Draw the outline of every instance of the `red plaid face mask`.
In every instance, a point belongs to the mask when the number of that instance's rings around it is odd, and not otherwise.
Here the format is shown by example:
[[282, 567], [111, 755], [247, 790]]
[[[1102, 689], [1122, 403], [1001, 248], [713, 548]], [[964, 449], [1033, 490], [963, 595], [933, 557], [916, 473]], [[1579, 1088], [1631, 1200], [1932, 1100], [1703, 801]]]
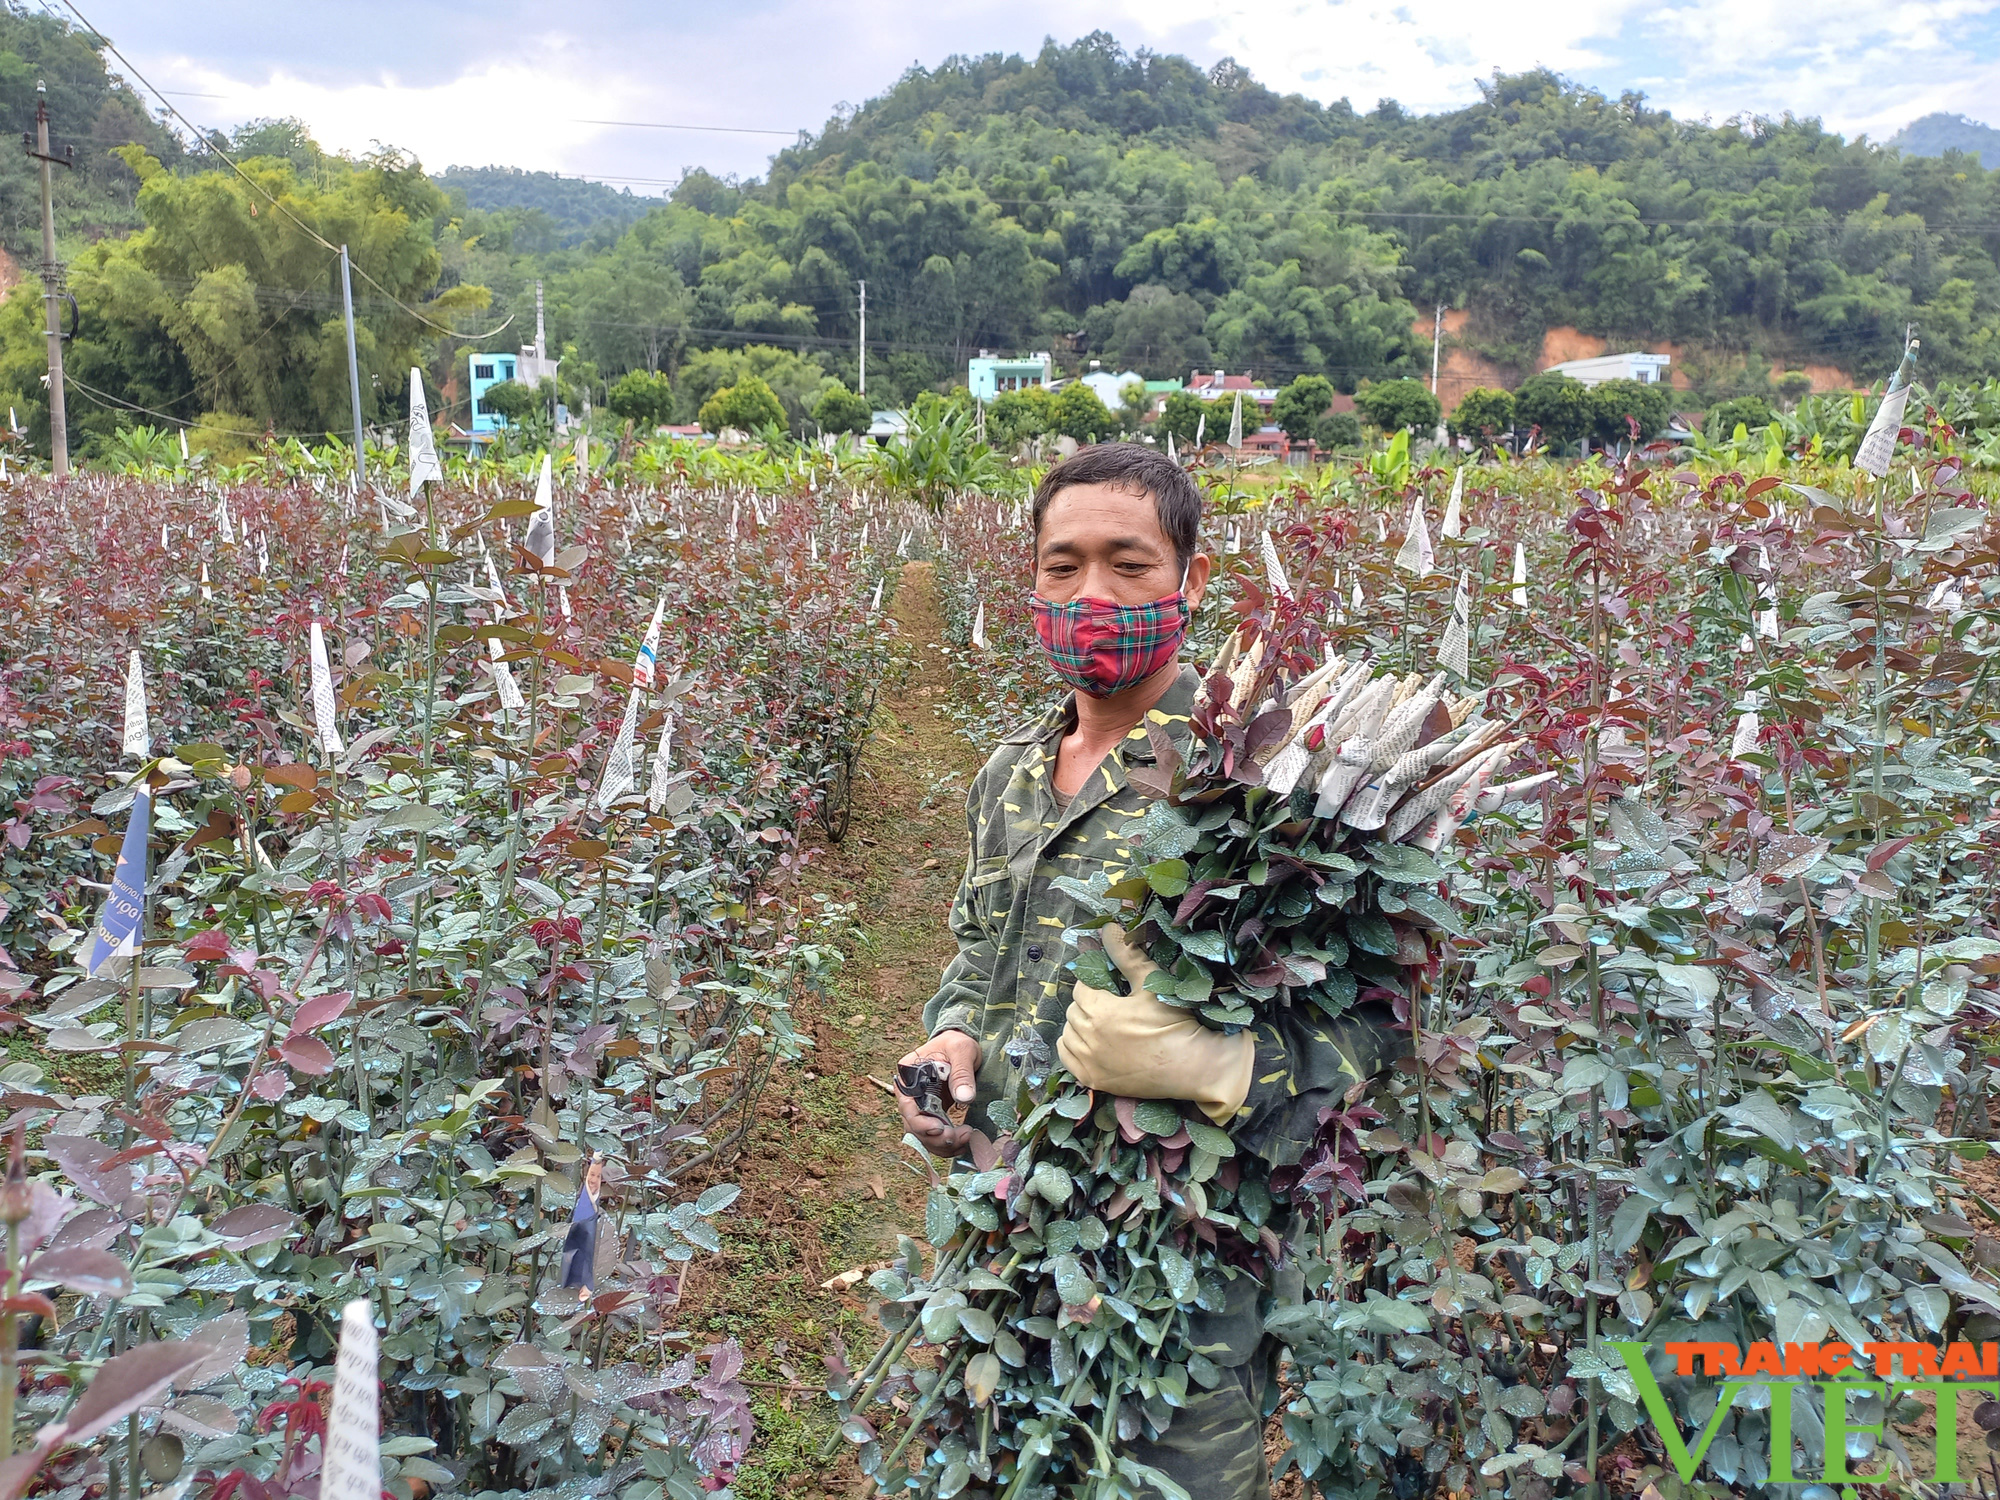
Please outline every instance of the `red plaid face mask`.
[[1165, 598], [1134, 606], [1091, 597], [1056, 604], [1037, 595], [1031, 600], [1037, 631], [1056, 674], [1078, 690], [1097, 698], [1108, 697], [1143, 682], [1175, 658], [1187, 631], [1190, 613], [1183, 589]]

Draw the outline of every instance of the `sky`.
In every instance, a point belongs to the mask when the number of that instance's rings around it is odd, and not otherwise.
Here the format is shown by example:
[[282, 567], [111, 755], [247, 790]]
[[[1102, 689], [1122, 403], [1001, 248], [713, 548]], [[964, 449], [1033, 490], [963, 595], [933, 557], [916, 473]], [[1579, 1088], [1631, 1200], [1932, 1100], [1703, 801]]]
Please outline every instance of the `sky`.
[[577, 0], [555, 7], [538, 0], [326, 0], [308, 7], [252, 0], [75, 0], [83, 15], [197, 126], [227, 129], [257, 117], [299, 116], [325, 147], [364, 152], [378, 143], [413, 150], [426, 167], [501, 164], [591, 177], [662, 193], [691, 165], [750, 178], [799, 129], [818, 130], [836, 108], [881, 94], [910, 65], [934, 66], [952, 53], [1035, 52], [1047, 36], [1065, 42], [1100, 28], [1130, 48], [1180, 53], [1205, 66], [1231, 56], [1268, 86], [1367, 109], [1386, 97], [1425, 113], [1475, 100], [1480, 78], [1544, 65], [1612, 95], [1633, 89], [1682, 117], [1814, 115], [1839, 132], [1881, 139], [1921, 115], [1941, 110], [2000, 125], [2000, 0], [1564, 0], [1009, 0], [937, 5], [934, 0]]

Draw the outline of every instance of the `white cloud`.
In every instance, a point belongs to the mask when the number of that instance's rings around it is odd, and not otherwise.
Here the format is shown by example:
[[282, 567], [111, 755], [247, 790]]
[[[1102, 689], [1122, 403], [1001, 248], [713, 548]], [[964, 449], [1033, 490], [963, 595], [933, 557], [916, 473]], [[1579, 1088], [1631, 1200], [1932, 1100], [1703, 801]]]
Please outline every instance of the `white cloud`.
[[1642, 35], [1677, 65], [1654, 85], [1658, 100], [1686, 113], [1723, 117], [1740, 114], [1815, 116], [1846, 135], [1867, 131], [1878, 139], [1937, 108], [1992, 116], [2000, 65], [1996, 60], [2000, 0], [1906, 0], [1892, 7], [1873, 0], [1817, 0], [1807, 25], [1791, 0], [1687, 0], [1658, 10], [1641, 22]]
[[[690, 162], [745, 175], [761, 174], [780, 137], [621, 129], [579, 123], [592, 118], [817, 130], [835, 104], [880, 95], [912, 61], [932, 67], [950, 53], [1035, 52], [1046, 34], [1064, 41], [1101, 27], [1131, 46], [1184, 53], [1203, 66], [1229, 54], [1269, 86], [1368, 109], [1385, 96], [1423, 113], [1469, 103], [1490, 74], [1546, 66], [1612, 94], [1636, 87], [1679, 115], [1818, 114], [1834, 129], [1882, 136], [1935, 108], [1992, 118], [2000, 71], [2000, 0], [1818, 0], [1804, 16], [1794, 0], [1281, 0], [1015, 0], [940, 7], [926, 0], [747, 0], [727, 10], [689, 0], [574, 0], [557, 23], [527, 0], [492, 0], [494, 26], [466, 28], [462, 12], [430, 0], [343, 0], [343, 24], [322, 44], [281, 10], [267, 25], [219, 24], [256, 0], [196, 0], [172, 9], [148, 0], [97, 0], [92, 12], [158, 86], [221, 97], [176, 100], [197, 123], [229, 126], [260, 115], [299, 115], [325, 145], [361, 152], [377, 140], [411, 148], [429, 165], [505, 163], [630, 181], [636, 192], [659, 191]], [[191, 22], [202, 21], [215, 47], [184, 51]]]
[[603, 127], [578, 122], [646, 111], [646, 89], [637, 79], [605, 79], [556, 63], [489, 62], [443, 81], [413, 81], [388, 72], [368, 81], [337, 84], [301, 77], [280, 65], [258, 79], [233, 77], [198, 59], [175, 59], [164, 69], [186, 93], [211, 97], [176, 97], [175, 102], [192, 120], [237, 123], [257, 118], [295, 116], [305, 120], [322, 147], [361, 154], [382, 143], [414, 150], [429, 167], [502, 162], [531, 169], [560, 170], [607, 133]]
[[1270, 88], [1305, 93], [1326, 102], [1345, 97], [1360, 111], [1391, 97], [1413, 111], [1432, 112], [1477, 98], [1477, 83], [1496, 69], [1512, 73], [1543, 65], [1584, 78], [1607, 61], [1600, 43], [1616, 37], [1646, 0], [1596, 0], [1593, 4], [1496, 3], [1492, 0], [1439, 0], [1413, 7], [1390, 0], [1220, 0], [1152, 0], [1128, 5], [1127, 25], [1163, 37], [1201, 38], [1197, 48], [1211, 57], [1231, 55]]

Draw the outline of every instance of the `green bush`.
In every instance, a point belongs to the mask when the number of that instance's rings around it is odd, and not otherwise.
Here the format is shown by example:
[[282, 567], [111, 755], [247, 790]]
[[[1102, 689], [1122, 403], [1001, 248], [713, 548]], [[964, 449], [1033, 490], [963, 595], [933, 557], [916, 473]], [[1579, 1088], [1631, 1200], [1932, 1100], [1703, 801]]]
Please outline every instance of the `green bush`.
[[1453, 436], [1468, 438], [1488, 446], [1511, 429], [1515, 420], [1515, 397], [1508, 391], [1486, 387], [1476, 387], [1466, 392], [1454, 410], [1450, 426]]
[[1303, 442], [1313, 437], [1322, 418], [1326, 415], [1334, 394], [1332, 383], [1323, 376], [1306, 375], [1296, 378], [1279, 392], [1273, 407], [1273, 421], [1295, 442]]
[[989, 440], [1000, 447], [1011, 448], [1028, 439], [1040, 436], [1053, 429], [1053, 394], [1043, 387], [1034, 386], [1001, 393], [988, 407], [986, 427]]
[[607, 396], [607, 404], [614, 414], [631, 422], [643, 432], [649, 432], [670, 422], [674, 405], [674, 393], [671, 378], [663, 374], [633, 369], [613, 384]]
[[1210, 410], [1209, 404], [1189, 391], [1182, 390], [1172, 392], [1166, 397], [1161, 414], [1155, 424], [1156, 433], [1163, 439], [1170, 433], [1181, 446], [1192, 446], [1202, 426], [1202, 419]]
[[1748, 394], [1721, 402], [1711, 409], [1703, 423], [1703, 435], [1712, 441], [1727, 439], [1739, 423], [1752, 432], [1767, 426], [1776, 418], [1769, 404], [1762, 396]]
[[771, 388], [758, 376], [745, 377], [735, 385], [718, 390], [699, 410], [697, 420], [705, 431], [716, 433], [728, 428], [750, 433], [760, 432], [768, 427], [786, 425], [784, 408]]
[[1121, 429], [1121, 420], [1108, 409], [1092, 388], [1077, 381], [1072, 381], [1053, 393], [1050, 408], [1051, 418], [1049, 430], [1072, 438], [1080, 443], [1096, 442], [1116, 436]]
[[1672, 416], [1672, 399], [1669, 387], [1628, 379], [1615, 379], [1601, 383], [1590, 391], [1589, 398], [1593, 422], [1593, 435], [1599, 442], [1628, 442], [1632, 440], [1632, 423], [1637, 422], [1639, 441], [1647, 441], [1665, 430]]
[[1441, 416], [1441, 406], [1437, 398], [1422, 381], [1410, 378], [1366, 384], [1358, 391], [1355, 399], [1357, 408], [1366, 419], [1385, 432], [1409, 430], [1420, 436], [1427, 435], [1434, 430]]
[[1514, 393], [1515, 426], [1517, 431], [1532, 427], [1539, 429], [1541, 441], [1558, 446], [1575, 442], [1591, 434], [1594, 418], [1588, 388], [1570, 376], [1548, 372], [1527, 379]]
[[518, 381], [508, 380], [489, 386], [479, 397], [481, 406], [511, 424], [517, 424], [538, 408], [539, 396], [535, 390]]
[[866, 397], [852, 392], [843, 384], [835, 382], [826, 388], [812, 408], [812, 419], [824, 433], [866, 433], [873, 422], [873, 407]]
[[1357, 450], [1363, 443], [1363, 434], [1360, 419], [1353, 411], [1327, 413], [1315, 426], [1312, 435], [1315, 442], [1324, 450]]

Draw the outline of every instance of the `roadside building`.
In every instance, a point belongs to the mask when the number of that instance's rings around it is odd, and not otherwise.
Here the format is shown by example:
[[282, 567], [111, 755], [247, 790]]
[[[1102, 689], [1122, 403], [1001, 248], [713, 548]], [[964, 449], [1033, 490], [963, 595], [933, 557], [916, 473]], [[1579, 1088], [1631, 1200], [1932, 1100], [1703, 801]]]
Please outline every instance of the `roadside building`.
[[1019, 356], [993, 357], [983, 352], [968, 361], [967, 387], [975, 402], [990, 403], [999, 395], [1035, 386], [1046, 387], [1052, 384], [1054, 377], [1053, 357], [1045, 351]]
[[1667, 371], [1671, 363], [1671, 356], [1631, 351], [1562, 362], [1546, 368], [1543, 372], [1567, 375], [1590, 388], [1613, 379], [1628, 379], [1647, 384], [1660, 384], [1668, 379]]

